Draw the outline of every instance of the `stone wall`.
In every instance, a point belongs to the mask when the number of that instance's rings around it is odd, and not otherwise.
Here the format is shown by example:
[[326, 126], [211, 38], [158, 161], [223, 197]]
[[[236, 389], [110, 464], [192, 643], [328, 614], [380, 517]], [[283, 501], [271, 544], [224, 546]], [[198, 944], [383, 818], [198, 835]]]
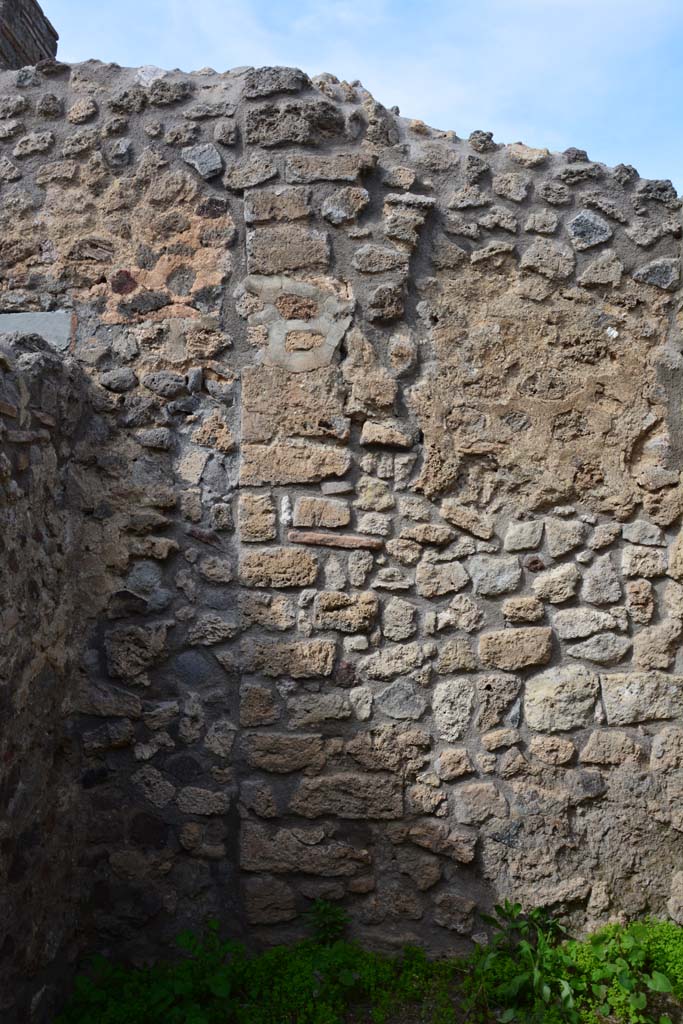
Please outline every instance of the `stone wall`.
[[[0, 328], [35, 331], [39, 313], [55, 355], [87, 380], [80, 441], [58, 455], [75, 482], [65, 507], [80, 535], [62, 600], [77, 607], [69, 652], [78, 670], [46, 688], [61, 707], [71, 752], [62, 771], [78, 871], [81, 946], [140, 959], [165, 953], [175, 932], [214, 917], [253, 944], [300, 936], [300, 915], [315, 897], [345, 901], [357, 936], [378, 947], [421, 941], [433, 952], [462, 948], [482, 931], [475, 911], [504, 896], [563, 910], [575, 929], [646, 911], [682, 917], [683, 579], [679, 306], [680, 203], [669, 181], [643, 181], [629, 165], [608, 170], [577, 149], [558, 155], [474, 133], [467, 141], [383, 109], [361, 86], [281, 68], [187, 75], [90, 63], [4, 73], [0, 91]], [[74, 907], [74, 887], [65, 875], [60, 902]], [[79, 944], [66, 942], [58, 955], [74, 959]]]
[[0, 0], [0, 68], [19, 68], [46, 60], [52, 60], [56, 56], [58, 39], [57, 33], [35, 0]]
[[79, 855], [82, 810], [78, 747], [69, 735], [63, 709], [78, 669], [77, 653], [82, 642], [79, 585], [74, 568], [81, 562], [84, 533], [80, 513], [77, 455], [81, 423], [87, 406], [87, 380], [73, 361], [51, 351], [37, 336], [1, 335], [0, 340], [0, 549], [2, 556], [0, 611], [0, 856], [0, 1017], [9, 1021], [16, 1001], [29, 1019], [28, 1006], [43, 1015], [50, 1011], [54, 990], [45, 984], [59, 979], [80, 922]]

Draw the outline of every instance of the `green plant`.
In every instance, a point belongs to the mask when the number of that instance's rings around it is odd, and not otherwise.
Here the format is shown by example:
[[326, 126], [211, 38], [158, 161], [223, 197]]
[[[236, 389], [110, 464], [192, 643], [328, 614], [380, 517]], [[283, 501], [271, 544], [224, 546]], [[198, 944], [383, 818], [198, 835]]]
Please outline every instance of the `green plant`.
[[651, 1011], [652, 994], [668, 995], [674, 991], [668, 975], [661, 971], [661, 959], [653, 954], [652, 933], [661, 922], [633, 922], [627, 926], [613, 925], [606, 927], [582, 943], [567, 943], [567, 952], [584, 980], [583, 1006], [592, 1007], [593, 1018], [615, 1016], [619, 1019], [637, 1024], [672, 1024], [667, 1013], [654, 1015]]
[[202, 939], [185, 932], [177, 941], [185, 956], [176, 962], [159, 964], [147, 970], [115, 966], [100, 958], [92, 962], [89, 974], [79, 977], [72, 999], [56, 1024], [341, 1024], [354, 1007], [359, 1007], [364, 1023], [386, 1024], [398, 1006], [417, 1001], [429, 1007], [425, 1020], [438, 1024], [456, 1024], [450, 989], [455, 968], [453, 963], [432, 964], [420, 949], [407, 949], [402, 957], [392, 958], [366, 951], [356, 944], [342, 941], [340, 936], [346, 926], [346, 913], [336, 906], [320, 902], [315, 904], [308, 920], [315, 938], [290, 947], [280, 946], [250, 957], [240, 944], [221, 941], [216, 923], [212, 922]]
[[348, 915], [342, 907], [318, 898], [306, 915], [308, 927], [313, 941], [323, 945], [329, 945], [341, 938], [345, 931], [349, 920]]
[[532, 1024], [554, 1020], [577, 1024], [580, 1019], [575, 1003], [575, 992], [567, 977], [570, 959], [560, 944], [566, 933], [565, 927], [542, 907], [525, 914], [520, 904], [507, 901], [494, 907], [493, 915], [482, 915], [483, 920], [491, 927], [492, 935], [489, 946], [475, 950], [470, 959], [471, 970], [467, 987], [468, 993], [467, 1006], [472, 1016], [487, 1020], [493, 1009], [497, 1011], [500, 1022], [523, 1021]]
[[683, 929], [670, 922], [648, 919], [625, 926], [613, 924], [582, 941], [568, 939], [562, 922], [542, 908], [524, 912], [519, 904], [504, 902], [486, 920], [491, 932], [491, 942], [462, 959], [430, 960], [422, 949], [408, 946], [398, 958], [376, 954], [342, 938], [348, 919], [342, 908], [319, 900], [307, 916], [313, 939], [251, 955], [239, 944], [222, 940], [216, 922], [210, 922], [202, 938], [186, 932], [179, 937], [180, 958], [144, 969], [115, 965], [100, 957], [78, 978], [71, 1000], [55, 1024], [352, 1024], [392, 1024], [408, 1005], [418, 1007], [423, 1024], [455, 1024], [465, 1014], [467, 1022], [535, 1024], [668, 1024], [683, 1020]]
[[520, 1024], [602, 1024], [608, 1020], [640, 1024], [671, 1024], [669, 1013], [656, 1010], [655, 1002], [665, 1000], [672, 994], [683, 995], [683, 931], [672, 923], [647, 920], [626, 926], [610, 925], [583, 941], [568, 940], [562, 923], [541, 908], [524, 914], [520, 905], [505, 902], [484, 918], [492, 932], [490, 945], [474, 952], [470, 958], [471, 971], [466, 986], [466, 1006], [473, 1020], [490, 1020], [494, 1013], [501, 1024], [514, 1021]]

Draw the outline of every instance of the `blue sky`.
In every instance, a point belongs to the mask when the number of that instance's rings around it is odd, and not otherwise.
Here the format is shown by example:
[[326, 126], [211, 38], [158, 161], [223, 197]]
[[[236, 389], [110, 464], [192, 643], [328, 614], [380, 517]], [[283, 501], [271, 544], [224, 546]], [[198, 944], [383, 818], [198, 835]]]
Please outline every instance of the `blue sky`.
[[220, 70], [243, 65], [290, 64], [314, 74], [327, 71], [350, 81], [358, 79], [386, 106], [398, 105], [403, 113], [465, 137], [474, 129], [492, 130], [499, 142], [519, 141], [560, 150], [572, 145], [587, 149], [590, 157], [610, 163], [633, 163], [644, 177], [669, 177], [683, 191], [683, 3], [679, 0], [402, 0], [101, 0], [43, 0], [43, 7], [60, 34], [60, 57], [68, 62], [94, 58], [131, 66], [146, 64], [190, 70], [208, 66]]

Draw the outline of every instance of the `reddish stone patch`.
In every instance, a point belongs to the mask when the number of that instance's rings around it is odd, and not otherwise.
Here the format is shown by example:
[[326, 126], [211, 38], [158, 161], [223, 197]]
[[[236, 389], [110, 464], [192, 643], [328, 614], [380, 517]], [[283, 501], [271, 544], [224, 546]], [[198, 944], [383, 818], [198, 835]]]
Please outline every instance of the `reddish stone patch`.
[[117, 294], [129, 294], [138, 287], [137, 282], [130, 272], [126, 270], [118, 270], [110, 279], [111, 290]]

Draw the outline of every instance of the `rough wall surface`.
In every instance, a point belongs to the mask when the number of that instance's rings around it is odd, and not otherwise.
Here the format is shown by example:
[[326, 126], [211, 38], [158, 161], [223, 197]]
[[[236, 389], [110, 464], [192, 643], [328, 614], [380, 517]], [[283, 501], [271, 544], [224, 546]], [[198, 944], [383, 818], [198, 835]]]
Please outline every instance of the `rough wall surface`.
[[36, 1008], [49, 1009], [51, 992], [40, 990], [61, 971], [54, 957], [70, 948], [81, 917], [78, 871], [82, 797], [76, 769], [76, 753], [63, 722], [63, 703], [71, 690], [82, 639], [76, 562], [85, 570], [77, 460], [79, 426], [87, 406], [88, 382], [75, 363], [50, 350], [40, 337], [0, 336], [0, 551], [2, 559], [0, 614], [0, 853], [0, 1016], [4, 1022], [18, 999], [23, 1010], [36, 998]]
[[[81, 944], [139, 958], [159, 955], [178, 929], [216, 914], [233, 933], [268, 943], [300, 934], [299, 915], [316, 896], [344, 900], [359, 938], [385, 948], [419, 940], [434, 952], [459, 947], [479, 931], [475, 911], [504, 896], [563, 908], [577, 927], [648, 910], [682, 916], [683, 580], [679, 303], [680, 202], [669, 182], [641, 180], [628, 165], [608, 170], [577, 149], [558, 155], [474, 133], [468, 142], [384, 110], [361, 86], [281, 68], [171, 74], [91, 63], [4, 73], [0, 89], [0, 330], [41, 331], [63, 364], [83, 374], [79, 441], [54, 455], [79, 485], [49, 512], [24, 495], [23, 517], [70, 516], [83, 533], [68, 572], [43, 587], [71, 608], [73, 673], [36, 682], [61, 709], [50, 721], [68, 739], [69, 760], [55, 769], [68, 795], [60, 826], [73, 829]], [[0, 970], [16, 969], [22, 926], [19, 908], [0, 923], [12, 938]], [[20, 677], [9, 671], [5, 694], [15, 716], [24, 715]], [[34, 532], [30, 557], [8, 570], [30, 579], [43, 542]], [[63, 930], [51, 953], [63, 963], [79, 948]], [[77, 903], [65, 869], [55, 916]], [[42, 436], [23, 440], [17, 459], [42, 458]], [[20, 834], [9, 816], [1, 847], [14, 856]], [[8, 445], [16, 427], [2, 405]], [[14, 632], [27, 643], [21, 615]]]
[[54, 58], [57, 52], [58, 35], [38, 4], [33, 0], [0, 0], [0, 67], [16, 69]]

